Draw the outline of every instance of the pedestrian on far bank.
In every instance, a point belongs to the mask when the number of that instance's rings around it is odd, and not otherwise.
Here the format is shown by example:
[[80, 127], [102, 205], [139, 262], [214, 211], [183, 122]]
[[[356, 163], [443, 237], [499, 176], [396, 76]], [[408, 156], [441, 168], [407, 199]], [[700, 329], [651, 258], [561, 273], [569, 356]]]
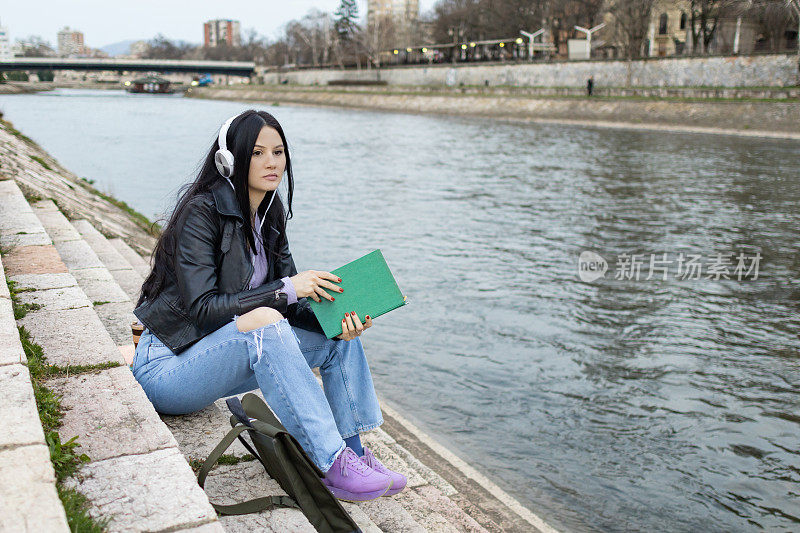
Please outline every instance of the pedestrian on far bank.
[[587, 93], [587, 96], [590, 97], [593, 95], [594, 81], [593, 76], [590, 76], [587, 81], [586, 89]]

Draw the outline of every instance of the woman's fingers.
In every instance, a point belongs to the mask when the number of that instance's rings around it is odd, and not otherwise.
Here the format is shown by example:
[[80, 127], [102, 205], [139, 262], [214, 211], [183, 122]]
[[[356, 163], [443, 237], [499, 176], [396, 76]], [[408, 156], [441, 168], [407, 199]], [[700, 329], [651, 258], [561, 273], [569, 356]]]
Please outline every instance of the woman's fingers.
[[335, 292], [344, 292], [339, 286], [334, 284], [333, 282], [341, 282], [341, 279], [337, 276], [329, 272], [323, 271], [315, 271], [317, 276], [316, 283], [321, 287], [325, 288], [330, 289]]
[[336, 275], [326, 271], [314, 271], [317, 276], [324, 279], [339, 283], [341, 282], [341, 279]]
[[[315, 295], [318, 295], [323, 297], [329, 301], [334, 301], [334, 298], [330, 295], [321, 287], [317, 285], [318, 286], [314, 286], [314, 291]], [[316, 301], [320, 301], [318, 298]]]
[[320, 278], [318, 284], [321, 287], [323, 287], [339, 293], [343, 292], [343, 290], [337, 285], [333, 283], [322, 278]]
[[348, 326], [348, 332], [354, 336], [355, 336], [356, 332], [356, 328], [353, 322], [353, 320], [349, 313], [346, 313], [345, 318], [345, 320]]
[[348, 324], [347, 315], [343, 320], [342, 328], [343, 330], [342, 337], [346, 340], [350, 340], [353, 335], [352, 323]]
[[371, 317], [367, 316], [363, 325], [360, 319], [355, 312], [348, 312], [342, 320], [342, 333], [338, 338], [345, 340], [351, 340], [361, 335], [364, 330], [372, 326], [372, 321]]
[[357, 336], [358, 335], [360, 335], [364, 328], [358, 316], [354, 311], [350, 315], [354, 322], [355, 327]]

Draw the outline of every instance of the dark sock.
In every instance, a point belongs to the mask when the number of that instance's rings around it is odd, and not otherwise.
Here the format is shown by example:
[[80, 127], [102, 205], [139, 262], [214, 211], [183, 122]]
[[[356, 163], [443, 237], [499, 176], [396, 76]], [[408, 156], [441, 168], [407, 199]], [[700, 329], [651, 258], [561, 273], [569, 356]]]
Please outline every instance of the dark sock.
[[362, 443], [361, 443], [359, 434], [355, 435], [344, 439], [347, 446], [353, 450], [360, 458], [364, 453]]

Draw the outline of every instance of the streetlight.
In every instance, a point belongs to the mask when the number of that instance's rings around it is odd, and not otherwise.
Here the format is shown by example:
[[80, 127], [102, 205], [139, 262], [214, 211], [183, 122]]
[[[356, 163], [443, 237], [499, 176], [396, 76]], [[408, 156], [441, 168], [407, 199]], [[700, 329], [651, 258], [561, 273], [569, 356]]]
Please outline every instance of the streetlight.
[[[545, 27], [533, 33], [531, 33], [524, 31], [520, 30], [520, 33], [529, 39], [529, 47], [528, 45], [529, 53], [529, 59], [533, 60], [533, 51], [534, 39], [545, 32]], [[521, 41], [521, 39], [518, 40]]]
[[589, 58], [591, 58], [591, 42], [593, 33], [601, 29], [607, 24], [602, 23], [590, 29], [587, 29], [576, 25], [575, 28], [577, 30], [586, 33], [587, 37], [587, 41], [588, 51]]

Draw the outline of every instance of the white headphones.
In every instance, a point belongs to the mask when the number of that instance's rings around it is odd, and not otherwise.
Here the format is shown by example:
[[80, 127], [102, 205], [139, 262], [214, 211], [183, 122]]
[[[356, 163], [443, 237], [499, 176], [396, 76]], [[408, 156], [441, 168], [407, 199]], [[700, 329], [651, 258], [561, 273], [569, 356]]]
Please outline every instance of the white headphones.
[[[231, 178], [234, 172], [234, 155], [227, 149], [226, 142], [227, 133], [231, 123], [240, 115], [235, 115], [227, 120], [220, 129], [218, 137], [218, 142], [219, 148], [215, 154], [215, 164], [219, 173], [224, 177], [235, 191]], [[276, 188], [272, 195], [269, 203], [266, 209], [264, 218], [260, 221], [259, 234], [266, 219], [266, 214], [269, 210], [277, 192]]]
[[219, 148], [215, 154], [215, 163], [219, 173], [230, 181], [234, 171], [234, 155], [227, 149], [226, 142], [227, 133], [230, 126], [234, 119], [240, 115], [235, 116], [231, 117], [224, 123], [219, 132], [218, 139]]

